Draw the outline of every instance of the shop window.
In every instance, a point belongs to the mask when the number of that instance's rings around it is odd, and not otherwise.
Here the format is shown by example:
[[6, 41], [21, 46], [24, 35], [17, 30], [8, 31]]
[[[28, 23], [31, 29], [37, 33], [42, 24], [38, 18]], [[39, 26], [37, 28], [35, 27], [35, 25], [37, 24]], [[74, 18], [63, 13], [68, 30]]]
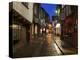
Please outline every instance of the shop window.
[[22, 26], [14, 24], [10, 26], [12, 30], [12, 42], [14, 45], [18, 43], [20, 39], [21, 27]]

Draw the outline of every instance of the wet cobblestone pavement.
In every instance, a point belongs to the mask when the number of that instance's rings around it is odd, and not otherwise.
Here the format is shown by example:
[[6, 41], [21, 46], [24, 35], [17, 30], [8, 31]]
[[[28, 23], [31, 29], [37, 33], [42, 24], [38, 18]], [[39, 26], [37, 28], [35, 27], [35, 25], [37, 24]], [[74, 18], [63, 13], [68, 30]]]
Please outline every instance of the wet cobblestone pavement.
[[61, 46], [61, 43], [59, 37], [56, 37], [52, 34], [47, 34], [39, 37], [35, 37], [35, 38], [29, 45], [25, 45], [24, 47], [19, 50], [20, 51], [13, 56], [20, 57], [33, 57], [46, 56], [52, 56], [65, 55], [63, 53], [67, 54], [71, 54], [71, 53], [75, 54], [75, 50], [71, 49], [73, 50], [69, 49], [71, 50], [67, 49], [63, 49]]

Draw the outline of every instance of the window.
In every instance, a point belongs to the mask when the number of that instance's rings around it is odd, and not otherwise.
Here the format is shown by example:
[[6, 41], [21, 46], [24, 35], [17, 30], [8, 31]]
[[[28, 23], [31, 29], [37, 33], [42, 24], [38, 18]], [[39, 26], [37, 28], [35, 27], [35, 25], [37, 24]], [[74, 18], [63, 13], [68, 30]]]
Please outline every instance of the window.
[[70, 15], [69, 14], [69, 8], [68, 7], [70, 6], [66, 6], [66, 10], [65, 8], [66, 12], [66, 16]]
[[62, 5], [62, 8], [66, 7], [64, 6], [66, 5]]
[[64, 16], [64, 20], [66, 18], [66, 14], [67, 10], [66, 12], [66, 6], [63, 11], [64, 15], [63, 13]]
[[40, 17], [41, 19], [43, 15], [42, 14], [42, 9], [40, 9]]
[[39, 17], [39, 8], [38, 4], [34, 4], [34, 14], [37, 16], [35, 17]]
[[65, 13], [63, 9], [61, 15], [61, 20], [64, 20], [65, 18]]
[[37, 13], [37, 6], [35, 5], [34, 8], [34, 12], [36, 16]]
[[71, 13], [71, 6], [69, 6], [69, 16]]

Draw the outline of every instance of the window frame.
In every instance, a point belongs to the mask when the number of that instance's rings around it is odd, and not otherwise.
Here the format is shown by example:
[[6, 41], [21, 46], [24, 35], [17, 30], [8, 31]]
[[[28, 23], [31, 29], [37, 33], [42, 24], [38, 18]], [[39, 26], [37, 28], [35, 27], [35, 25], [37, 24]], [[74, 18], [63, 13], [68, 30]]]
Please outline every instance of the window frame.
[[28, 5], [30, 5], [26, 2], [22, 2], [23, 5], [28, 9], [29, 9]]

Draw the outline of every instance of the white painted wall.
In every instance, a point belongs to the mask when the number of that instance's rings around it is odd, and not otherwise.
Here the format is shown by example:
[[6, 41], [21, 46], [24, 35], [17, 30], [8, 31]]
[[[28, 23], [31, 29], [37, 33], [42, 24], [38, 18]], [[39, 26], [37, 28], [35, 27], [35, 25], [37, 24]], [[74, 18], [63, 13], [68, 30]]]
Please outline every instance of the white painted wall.
[[26, 19], [30, 22], [32, 23], [33, 17], [33, 3], [29, 3], [28, 7], [30, 8], [28, 9], [20, 2], [13, 2], [13, 9], [15, 10], [20, 14]]

